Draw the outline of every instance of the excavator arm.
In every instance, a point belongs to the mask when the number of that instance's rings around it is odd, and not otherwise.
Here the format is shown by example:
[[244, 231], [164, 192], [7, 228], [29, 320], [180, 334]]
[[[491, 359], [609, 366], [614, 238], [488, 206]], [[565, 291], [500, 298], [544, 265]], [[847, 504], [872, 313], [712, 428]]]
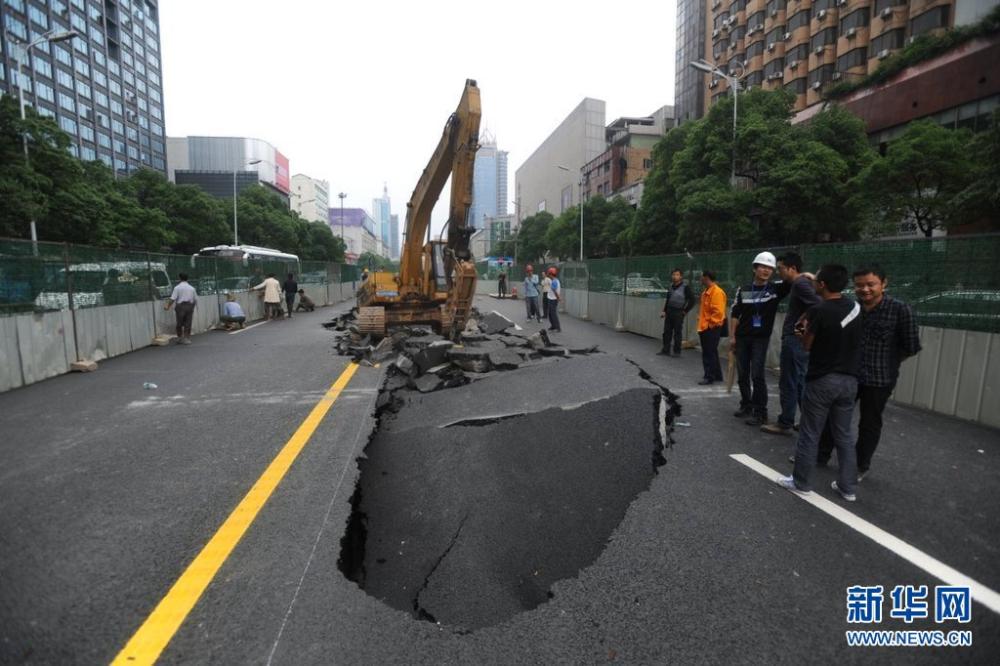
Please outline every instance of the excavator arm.
[[454, 258], [469, 259], [468, 232], [466, 221], [472, 198], [473, 174], [475, 155], [478, 148], [478, 133], [481, 115], [480, 96], [476, 81], [468, 79], [456, 111], [449, 117], [438, 145], [423, 172], [407, 205], [406, 237], [402, 255], [399, 277], [402, 290], [419, 287], [423, 281], [423, 265], [424, 243], [430, 223], [432, 211], [449, 176], [451, 176], [451, 200], [448, 228], [448, 255], [445, 260], [449, 283]]

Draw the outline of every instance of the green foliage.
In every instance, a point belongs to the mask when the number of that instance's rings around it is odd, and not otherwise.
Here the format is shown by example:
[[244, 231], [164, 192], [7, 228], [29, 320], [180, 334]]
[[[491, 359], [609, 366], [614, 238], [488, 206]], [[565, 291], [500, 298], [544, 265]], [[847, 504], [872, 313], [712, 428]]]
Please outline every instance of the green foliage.
[[399, 272], [399, 263], [393, 261], [369, 251], [364, 251], [359, 256], [356, 265], [363, 269], [367, 268], [371, 271], [376, 271]]
[[[111, 247], [124, 247], [191, 254], [206, 246], [228, 243], [232, 236], [231, 201], [217, 200], [194, 186], [175, 186], [160, 173], [144, 168], [120, 180], [103, 162], [79, 162], [68, 151], [71, 139], [50, 119], [41, 117], [29, 106], [22, 122], [16, 97], [8, 95], [0, 99], [0, 195], [5, 203], [0, 209], [0, 236], [28, 238], [30, 221], [35, 219], [40, 240], [81, 243]], [[310, 223], [289, 210], [277, 195], [258, 186], [241, 192], [238, 201], [241, 242], [274, 247], [309, 260], [344, 261], [344, 245], [324, 223]], [[22, 140], [28, 138], [29, 162], [25, 161]]]
[[501, 242], [493, 249], [493, 254], [500, 256], [515, 256], [515, 245], [519, 263], [536, 262], [545, 256], [548, 249], [546, 234], [549, 227], [554, 221], [554, 217], [545, 210], [523, 219], [515, 239]]
[[901, 50], [882, 61], [874, 71], [866, 76], [832, 85], [824, 90], [825, 99], [836, 99], [847, 95], [859, 89], [883, 83], [905, 68], [941, 55], [961, 44], [978, 37], [988, 36], [1000, 32], [1000, 6], [996, 6], [989, 14], [976, 24], [952, 28], [937, 34], [928, 33], [921, 35]]
[[656, 144], [652, 151], [652, 167], [645, 179], [642, 198], [632, 224], [627, 232], [627, 241], [631, 251], [626, 254], [660, 254], [674, 251], [678, 231], [677, 202], [675, 189], [669, 175], [674, 157], [684, 147], [690, 124], [686, 124], [668, 131], [665, 137]]
[[947, 129], [930, 120], [913, 122], [901, 137], [889, 144], [885, 156], [872, 162], [859, 177], [859, 182], [866, 192], [877, 217], [891, 224], [912, 221], [926, 237], [930, 237], [935, 228], [944, 228], [964, 221], [963, 211], [955, 203], [955, 198], [973, 184], [974, 166], [968, 150], [970, 135], [968, 131]]
[[981, 132], [974, 136], [968, 147], [969, 160], [972, 166], [971, 183], [955, 196], [954, 205], [970, 220], [982, 220], [987, 222], [989, 231], [1000, 230], [1000, 109], [994, 112], [989, 130]]

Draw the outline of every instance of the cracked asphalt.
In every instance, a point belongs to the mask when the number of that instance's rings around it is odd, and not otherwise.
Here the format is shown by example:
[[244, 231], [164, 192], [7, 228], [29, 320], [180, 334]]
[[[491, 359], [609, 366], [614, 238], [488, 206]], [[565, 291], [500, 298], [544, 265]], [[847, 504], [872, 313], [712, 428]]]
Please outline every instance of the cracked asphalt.
[[[937, 584], [933, 577], [729, 458], [741, 452], [784, 472], [793, 440], [762, 434], [730, 416], [736, 401], [716, 387], [696, 387], [701, 365], [697, 351], [685, 351], [681, 359], [656, 357], [657, 341], [565, 317], [553, 341], [599, 347], [632, 360], [680, 397], [683, 412], [664, 466], [631, 503], [590, 566], [551, 585], [552, 599], [475, 632], [419, 620], [376, 599], [342, 576], [337, 565], [361, 455], [374, 422], [371, 416], [382, 369], [360, 368], [161, 655], [162, 663], [286, 664], [339, 663], [827, 663], [996, 663], [1000, 654], [999, 616], [974, 602], [971, 623], [957, 627], [973, 631], [972, 648], [847, 648], [845, 588], [852, 585]], [[348, 363], [332, 353], [331, 335], [319, 326], [334, 310], [329, 308], [234, 335], [199, 335], [190, 347], [151, 348], [104, 362], [95, 374], [61, 376], [0, 396], [0, 663], [88, 663], [110, 662], [233, 509]], [[882, 445], [850, 511], [995, 590], [1000, 588], [1000, 439], [995, 431], [926, 412], [889, 405]], [[454, 390], [456, 419], [518, 412], [520, 395], [477, 393], [479, 382]], [[564, 389], [597, 395], [620, 378], [603, 374], [595, 355]], [[522, 323], [523, 303], [479, 299], [479, 308], [500, 310]], [[820, 495], [836, 500], [824, 483], [833, 471], [819, 471]], [[634, 425], [619, 416], [613, 426], [626, 432]], [[888, 620], [876, 628], [903, 628], [902, 622]], [[907, 629], [938, 628], [919, 620]], [[145, 380], [160, 385], [154, 392], [141, 389]]]

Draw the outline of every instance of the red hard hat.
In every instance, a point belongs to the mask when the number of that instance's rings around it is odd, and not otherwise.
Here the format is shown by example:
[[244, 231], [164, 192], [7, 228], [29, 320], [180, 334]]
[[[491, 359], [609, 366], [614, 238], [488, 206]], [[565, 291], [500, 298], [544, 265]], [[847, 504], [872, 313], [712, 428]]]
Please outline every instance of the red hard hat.
[[557, 270], [555, 267], [551, 267], [547, 270], [548, 274], [553, 276], [557, 275]]

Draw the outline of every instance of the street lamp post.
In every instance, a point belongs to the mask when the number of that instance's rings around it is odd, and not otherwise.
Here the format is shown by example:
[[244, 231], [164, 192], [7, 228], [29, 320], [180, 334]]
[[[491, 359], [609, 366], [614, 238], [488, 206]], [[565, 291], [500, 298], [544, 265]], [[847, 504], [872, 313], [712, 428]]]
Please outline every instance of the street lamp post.
[[740, 84], [740, 80], [746, 73], [740, 65], [741, 74], [737, 77], [724, 72], [716, 66], [710, 64], [703, 60], [689, 62], [690, 66], [700, 71], [718, 76], [726, 80], [732, 92], [733, 98], [733, 128], [732, 151], [731, 181], [731, 186], [735, 187], [736, 183], [736, 144], [737, 122], [738, 94]]
[[341, 235], [341, 239], [344, 244], [346, 253], [346, 243], [344, 221], [344, 200], [348, 194], [341, 192], [337, 195], [340, 200], [340, 207]]
[[[238, 235], [238, 225], [237, 202], [237, 175], [238, 169], [234, 168], [233, 175], [233, 202], [234, 224], [234, 246], [239, 246]], [[259, 159], [253, 159], [246, 162], [246, 166], [249, 166], [258, 164], [263, 160]]]
[[[26, 118], [25, 103], [24, 76], [23, 69], [27, 61], [30, 61], [31, 50], [36, 46], [44, 42], [53, 43], [71, 40], [80, 34], [74, 30], [57, 32], [53, 30], [40, 35], [27, 43], [21, 42], [16, 36], [9, 32], [8, 37], [14, 47], [13, 52], [14, 57], [17, 62], [17, 85], [19, 93], [19, 108], [22, 125], [22, 143], [26, 166], [30, 166], [27, 131], [24, 125]], [[34, 250], [37, 255], [37, 231], [35, 219], [32, 214], [30, 221], [30, 234]]]

